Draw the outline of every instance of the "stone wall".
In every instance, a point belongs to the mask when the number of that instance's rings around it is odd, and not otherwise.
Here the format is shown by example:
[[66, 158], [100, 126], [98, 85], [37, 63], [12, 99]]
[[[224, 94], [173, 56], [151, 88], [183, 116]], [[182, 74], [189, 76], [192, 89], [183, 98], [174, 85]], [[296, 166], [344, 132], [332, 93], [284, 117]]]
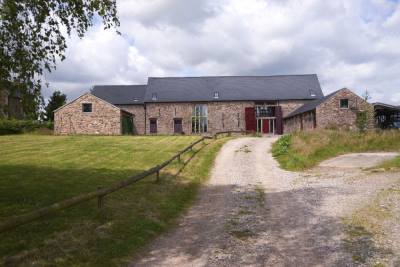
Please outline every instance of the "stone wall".
[[133, 114], [134, 130], [134, 134], [138, 134], [141, 135], [145, 134], [145, 108], [144, 104], [142, 105], [115, 105], [118, 107]]
[[234, 102], [212, 102], [208, 104], [209, 120], [209, 128], [211, 133], [226, 131], [243, 131], [246, 129], [245, 120], [245, 107], [254, 107], [254, 102], [236, 101]]
[[283, 117], [285, 117], [298, 108], [311, 101], [313, 100], [281, 100], [283, 101], [279, 101], [278, 103], [282, 108]]
[[[323, 103], [319, 105], [316, 109], [317, 128], [321, 128], [336, 127], [341, 128], [356, 129], [356, 120], [357, 112], [361, 110], [368, 111], [370, 114], [368, 124], [369, 129], [374, 127], [373, 106], [365, 101], [360, 97], [348, 89], [347, 88], [343, 88], [336, 93]], [[340, 108], [340, 99], [348, 99], [349, 103], [349, 108]]]
[[[55, 134], [86, 134], [109, 135], [121, 135], [121, 110], [118, 108], [88, 93], [80, 97], [61, 108], [55, 112], [54, 131]], [[92, 112], [82, 112], [82, 103], [92, 103]]]
[[[344, 88], [316, 107], [315, 111], [303, 113], [291, 118], [285, 119], [284, 126], [285, 133], [289, 133], [302, 130], [310, 130], [314, 129], [314, 120], [313, 116], [315, 116], [316, 124], [316, 128], [327, 128], [331, 127], [340, 128], [347, 128], [352, 130], [356, 129], [356, 119], [358, 111], [366, 111], [369, 113], [368, 120], [368, 128], [374, 128], [374, 119], [373, 106], [365, 101], [360, 97], [348, 89]], [[340, 108], [340, 99], [348, 99], [349, 103], [349, 108]]]
[[[158, 134], [173, 134], [174, 126], [174, 118], [182, 118], [182, 125], [184, 134], [192, 134], [192, 115], [193, 109], [196, 103], [150, 103], [146, 105], [147, 133], [149, 133], [149, 118], [157, 118], [157, 130]], [[213, 102], [205, 103], [208, 108], [208, 133], [214, 133], [222, 131], [231, 131], [245, 130], [245, 107], [253, 107], [255, 103], [251, 102], [234, 101], [236, 102]]]
[[146, 106], [146, 131], [147, 135], [150, 131], [149, 119], [157, 119], [157, 134], [173, 134], [174, 121], [173, 120], [174, 118], [178, 118], [182, 119], [183, 134], [191, 134], [191, 123], [192, 111], [193, 103], [147, 103]]
[[290, 118], [284, 120], [284, 133], [290, 133], [298, 131], [306, 131], [313, 130], [315, 127], [315, 110], [311, 110], [313, 111], [306, 112]]

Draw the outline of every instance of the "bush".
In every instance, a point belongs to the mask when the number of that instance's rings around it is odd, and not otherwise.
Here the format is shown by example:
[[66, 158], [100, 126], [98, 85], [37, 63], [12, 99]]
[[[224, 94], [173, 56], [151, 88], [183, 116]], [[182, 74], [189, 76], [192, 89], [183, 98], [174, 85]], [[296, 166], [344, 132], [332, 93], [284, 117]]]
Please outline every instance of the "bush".
[[53, 123], [49, 122], [45, 122], [26, 120], [8, 120], [0, 119], [0, 135], [17, 134], [32, 132], [43, 128], [52, 129], [53, 127]]
[[356, 118], [356, 125], [359, 131], [359, 132], [364, 133], [367, 129], [368, 118], [367, 117], [367, 112], [365, 111], [361, 111], [357, 113]]
[[291, 135], [285, 135], [281, 137], [280, 137], [276, 143], [274, 143], [272, 150], [273, 156], [277, 157], [278, 156], [283, 155], [288, 153], [291, 142]]

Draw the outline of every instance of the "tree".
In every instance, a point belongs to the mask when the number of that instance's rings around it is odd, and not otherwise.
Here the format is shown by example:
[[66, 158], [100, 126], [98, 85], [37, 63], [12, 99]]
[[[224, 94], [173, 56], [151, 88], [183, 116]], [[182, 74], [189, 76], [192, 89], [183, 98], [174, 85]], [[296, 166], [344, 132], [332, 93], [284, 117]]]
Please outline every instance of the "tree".
[[117, 16], [116, 0], [4, 0], [0, 0], [0, 90], [18, 90], [22, 95], [28, 93], [36, 98], [41, 97], [41, 78], [45, 71], [50, 72], [56, 68], [56, 61], [65, 59], [66, 39], [74, 30], [81, 39], [92, 24], [95, 17], [101, 18], [105, 29], [119, 26], [119, 20]]
[[[371, 112], [368, 108], [368, 106], [366, 106], [367, 108], [364, 110], [359, 110], [356, 115], [356, 120], [355, 122], [358, 129], [360, 133], [363, 133], [367, 131], [368, 127], [368, 121], [370, 120]], [[366, 89], [363, 94], [362, 97], [363, 99], [366, 103], [367, 105], [368, 100], [371, 98], [369, 93], [368, 89]]]
[[368, 89], [365, 89], [364, 94], [363, 92], [362, 98], [366, 101], [370, 100], [371, 97], [369, 92]]
[[45, 114], [44, 120], [49, 121], [54, 121], [54, 110], [66, 104], [66, 95], [61, 93], [60, 91], [54, 91], [47, 104], [45, 108]]

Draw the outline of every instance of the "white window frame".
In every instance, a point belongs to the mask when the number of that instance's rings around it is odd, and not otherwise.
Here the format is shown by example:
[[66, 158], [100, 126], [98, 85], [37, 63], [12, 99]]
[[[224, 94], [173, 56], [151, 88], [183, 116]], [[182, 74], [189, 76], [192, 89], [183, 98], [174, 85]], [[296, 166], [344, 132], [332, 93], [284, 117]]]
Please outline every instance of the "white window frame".
[[192, 133], [196, 134], [207, 133], [208, 131], [208, 108], [207, 104], [197, 104], [193, 106], [192, 117]]

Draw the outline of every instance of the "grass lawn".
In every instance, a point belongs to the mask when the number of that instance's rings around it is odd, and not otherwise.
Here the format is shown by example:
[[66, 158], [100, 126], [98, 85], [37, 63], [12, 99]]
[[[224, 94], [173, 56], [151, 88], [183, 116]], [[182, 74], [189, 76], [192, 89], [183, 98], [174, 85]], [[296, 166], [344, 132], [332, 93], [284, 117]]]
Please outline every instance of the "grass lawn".
[[[400, 151], [400, 131], [386, 131], [370, 132], [363, 134], [351, 131], [325, 130], [318, 130], [309, 132], [301, 132], [283, 136], [273, 145], [272, 152], [282, 167], [288, 170], [304, 170], [315, 166], [322, 161], [332, 157], [347, 153], [360, 152]], [[385, 163], [385, 168], [394, 167], [400, 167], [400, 156], [393, 161]]]
[[[161, 173], [161, 183], [155, 183], [155, 177], [149, 177], [140, 182], [106, 197], [104, 210], [99, 211], [95, 200], [74, 207], [0, 235], [0, 264], [7, 258], [19, 264], [68, 266], [72, 265], [99, 266], [127, 265], [142, 247], [173, 224], [175, 219], [191, 202], [199, 185], [207, 177], [217, 152], [227, 138], [196, 145], [192, 152], [186, 154], [185, 159], [196, 153], [194, 157], [178, 176], [174, 175], [184, 164], [176, 162]], [[189, 136], [134, 137], [130, 136], [106, 137], [80, 136], [67, 136], [15, 135], [13, 136], [0, 136], [0, 219], [30, 211], [69, 197], [96, 189], [99, 186], [105, 186], [143, 171], [165, 160], [198, 138]]]

